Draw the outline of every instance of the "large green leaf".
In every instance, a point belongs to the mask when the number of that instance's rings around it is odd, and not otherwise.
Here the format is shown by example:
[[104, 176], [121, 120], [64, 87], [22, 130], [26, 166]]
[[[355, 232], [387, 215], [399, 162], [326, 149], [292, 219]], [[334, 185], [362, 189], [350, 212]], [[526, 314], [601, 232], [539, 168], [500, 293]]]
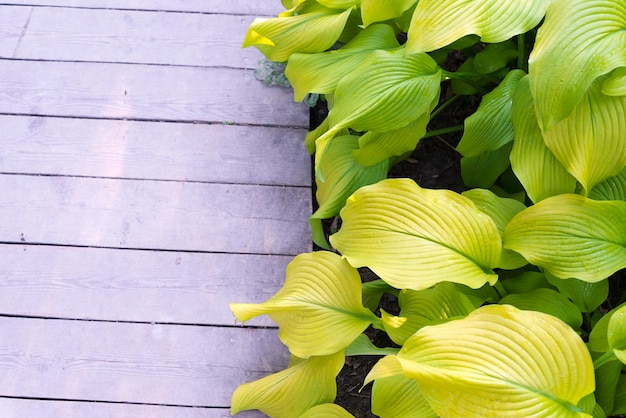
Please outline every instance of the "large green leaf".
[[602, 94], [600, 81], [592, 84], [579, 103], [568, 117], [554, 126], [551, 130], [544, 132], [544, 139], [547, 146], [568, 171], [580, 182], [587, 191], [591, 190], [595, 185], [620, 172], [626, 164], [626, 96], [615, 97]]
[[588, 196], [593, 199], [598, 200], [622, 200], [626, 201], [626, 168], [614, 177], [609, 178], [603, 182], [595, 186], [591, 191]]
[[380, 22], [400, 17], [404, 12], [412, 7], [418, 0], [361, 0], [361, 13], [364, 25], [368, 26], [376, 22]]
[[[462, 193], [462, 195], [472, 200], [477, 207], [483, 212], [492, 218], [496, 225], [502, 238], [506, 226], [516, 214], [527, 208], [524, 204], [514, 199], [499, 197], [489, 190], [481, 189], [473, 189]], [[498, 267], [513, 270], [524, 266], [528, 262], [520, 255], [510, 250], [503, 249]]]
[[281, 62], [287, 61], [291, 54], [298, 52], [307, 53], [324, 51], [332, 46], [337, 41], [343, 30], [352, 9], [342, 10], [329, 9], [318, 5], [309, 7], [305, 12], [297, 15], [274, 18], [256, 18], [248, 29], [246, 36], [243, 43], [243, 47], [254, 46], [272, 61]]
[[350, 8], [359, 4], [361, 0], [315, 0], [320, 4], [326, 7], [336, 9], [345, 9]]
[[355, 70], [370, 53], [375, 50], [390, 50], [400, 46], [396, 38], [394, 30], [389, 24], [377, 24], [369, 27], [362, 31], [354, 38], [340, 49], [319, 53], [308, 54], [296, 53], [290, 56], [285, 72], [294, 90], [295, 101], [302, 101], [308, 93], [329, 94], [333, 93], [340, 79]]
[[402, 375], [396, 375], [375, 380], [372, 391], [372, 413], [382, 418], [438, 418], [424, 397], [418, 385], [416, 380], [407, 378]]
[[487, 151], [494, 151], [514, 139], [514, 132], [510, 117], [513, 93], [519, 81], [526, 74], [520, 70], [512, 70], [494, 90], [484, 96], [476, 112], [464, 120], [464, 132], [456, 150], [465, 157], [477, 156]]
[[333, 402], [336, 396], [336, 377], [344, 364], [344, 358], [343, 351], [326, 356], [320, 357], [311, 357], [305, 360], [293, 357], [288, 368], [280, 372], [265, 377], [256, 381], [240, 385], [233, 394], [231, 412], [235, 414], [241, 411], [257, 409], [269, 416], [276, 418], [291, 418], [299, 416], [315, 405]]
[[555, 276], [563, 279], [576, 278], [589, 282], [597, 282], [606, 278], [618, 270], [626, 266], [626, 202], [618, 201], [595, 201], [579, 195], [568, 194], [556, 196], [546, 199], [516, 215], [507, 226], [504, 233], [504, 247], [522, 254], [530, 263], [543, 268]]
[[567, 325], [554, 317], [538, 312], [519, 310], [509, 305], [489, 305], [478, 309], [463, 319], [423, 328], [407, 341], [397, 356], [388, 356], [376, 365], [367, 377], [366, 382], [396, 373], [398, 364], [405, 376], [415, 379], [434, 411], [441, 417], [484, 417], [488, 416], [509, 417], [591, 417], [590, 411], [584, 411], [578, 406], [582, 399], [594, 391], [594, 373], [591, 358], [581, 338]]
[[350, 198], [341, 213], [343, 224], [339, 232], [331, 236], [331, 242], [354, 267], [366, 266], [373, 270], [378, 276], [396, 288], [421, 290], [443, 281], [462, 283], [477, 289], [486, 282], [493, 283], [498, 279], [492, 270], [500, 261], [501, 241], [496, 225], [491, 218], [480, 211], [469, 199], [448, 190], [433, 190], [423, 189], [410, 179], [390, 179], [360, 189]]
[[361, 66], [340, 80], [335, 91], [335, 103], [329, 114], [330, 129], [318, 141], [335, 134], [342, 129], [349, 128], [361, 132], [367, 131], [382, 132], [401, 128], [414, 121], [430, 110], [431, 103], [440, 93], [441, 70], [432, 58], [426, 54], [417, 54], [405, 55], [403, 48], [392, 51], [377, 51], [370, 53]]
[[611, 348], [608, 341], [608, 329], [609, 323], [613, 315], [622, 308], [626, 308], [626, 303], [624, 303], [611, 310], [598, 321], [592, 330], [589, 336], [588, 346], [590, 351], [600, 353], [609, 352]]
[[389, 336], [395, 344], [402, 345], [418, 330], [427, 325], [452, 318], [465, 316], [475, 309], [473, 305], [466, 296], [462, 293], [451, 283], [438, 283], [435, 287], [418, 291], [404, 289], [399, 294], [398, 301], [400, 308], [399, 316], [393, 316], [381, 309], [383, 326]]
[[541, 130], [538, 125], [535, 115], [534, 105], [530, 91], [528, 77], [524, 77], [520, 81], [514, 94], [511, 117], [515, 133], [515, 139], [510, 157], [512, 169], [524, 187], [531, 200], [536, 203], [548, 197], [564, 193], [573, 193], [576, 188], [576, 179], [571, 175], [567, 171], [545, 144]]
[[491, 0], [420, 0], [414, 13], [408, 35], [407, 52], [426, 52], [435, 50], [443, 47], [466, 35], [474, 34], [480, 36], [482, 41], [488, 43], [496, 43], [504, 41], [514, 36], [528, 31], [539, 24], [545, 13], [550, 0], [511, 1]]
[[568, 117], [581, 100], [594, 80], [618, 67], [626, 66], [626, 5], [623, 1], [601, 0], [552, 0], [547, 11], [545, 21], [538, 32], [534, 49], [530, 56], [529, 65], [530, 85], [537, 108], [540, 124], [544, 131], [548, 131], [560, 121]]
[[238, 320], [245, 321], [262, 314], [266, 314], [280, 325], [279, 338], [288, 346], [291, 353], [301, 358], [331, 354], [344, 349], [370, 324], [379, 321], [377, 317], [362, 305], [360, 275], [347, 262], [334, 253], [322, 251], [298, 255], [287, 267], [285, 285], [272, 297], [262, 304], [230, 304], [231, 309]]
[[580, 310], [565, 296], [555, 290], [544, 288], [540, 288], [528, 292], [516, 294], [510, 294], [502, 298], [498, 303], [512, 305], [519, 309], [536, 311], [546, 313], [560, 319], [576, 330], [582, 326], [582, 315]]
[[313, 231], [313, 240], [319, 246], [328, 249], [321, 223], [321, 219], [330, 218], [337, 215], [345, 203], [348, 197], [361, 187], [378, 182], [386, 177], [389, 165], [387, 159], [369, 167], [362, 166], [353, 158], [353, 152], [359, 148], [359, 136], [342, 136], [333, 139], [328, 146], [327, 152], [321, 157], [319, 170], [325, 174], [325, 182], [316, 177], [316, 183], [317, 187], [316, 196], [319, 207], [313, 214], [310, 219]]

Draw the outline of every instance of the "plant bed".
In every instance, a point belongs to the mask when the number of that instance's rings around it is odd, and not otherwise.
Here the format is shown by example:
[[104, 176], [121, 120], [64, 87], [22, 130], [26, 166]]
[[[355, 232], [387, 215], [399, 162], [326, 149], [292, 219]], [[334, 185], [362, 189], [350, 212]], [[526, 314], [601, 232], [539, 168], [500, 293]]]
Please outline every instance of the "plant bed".
[[240, 387], [233, 395], [233, 412], [256, 408], [274, 417], [313, 416], [449, 417], [466, 416], [606, 417], [626, 414], [626, 313], [624, 275], [626, 264], [626, 51], [626, 8], [621, 2], [606, 0], [537, 0], [522, 2], [430, 0], [386, 2], [367, 0], [283, 0], [286, 11], [277, 18], [256, 20], [250, 27], [244, 45], [257, 47], [271, 60], [285, 63], [296, 101], [317, 93], [328, 103], [328, 116], [304, 139], [313, 157], [318, 208], [310, 219], [317, 252], [298, 255], [287, 268], [285, 286], [264, 304], [231, 303], [234, 316], [243, 321], [265, 313], [279, 323], [281, 339], [293, 355], [288, 369]]

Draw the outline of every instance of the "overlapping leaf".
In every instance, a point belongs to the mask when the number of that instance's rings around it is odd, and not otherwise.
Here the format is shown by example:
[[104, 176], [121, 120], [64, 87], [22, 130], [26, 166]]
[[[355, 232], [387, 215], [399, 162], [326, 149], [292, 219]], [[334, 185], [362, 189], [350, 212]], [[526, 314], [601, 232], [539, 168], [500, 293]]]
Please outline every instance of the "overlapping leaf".
[[256, 381], [240, 385], [233, 394], [231, 412], [235, 414], [241, 411], [257, 409], [269, 416], [276, 418], [288, 418], [297, 417], [316, 405], [335, 401], [336, 394], [336, 377], [344, 364], [344, 354], [340, 352], [326, 356], [318, 357], [311, 357], [305, 360], [293, 357], [288, 368], [280, 372], [265, 377]]
[[516, 294], [510, 294], [502, 298], [498, 303], [512, 305], [519, 309], [542, 312], [553, 316], [560, 319], [576, 330], [582, 326], [582, 316], [580, 310], [565, 296], [558, 292], [551, 289], [543, 288], [539, 288], [528, 292]]
[[524, 77], [520, 81], [514, 95], [511, 118], [515, 133], [515, 139], [511, 153], [511, 166], [515, 174], [522, 184], [531, 200], [536, 203], [548, 197], [564, 193], [574, 193], [576, 186], [576, 179], [571, 175], [567, 171], [545, 144], [541, 130], [538, 125], [535, 115], [534, 105], [530, 91], [528, 77]]
[[318, 5], [307, 8], [306, 12], [297, 15], [274, 18], [256, 18], [249, 28], [243, 43], [243, 47], [255, 46], [269, 59], [276, 62], [286, 62], [292, 53], [299, 52], [322, 52], [329, 48], [337, 41], [343, 30], [352, 9], [340, 10], [329, 9]]
[[468, 187], [485, 188], [490, 188], [496, 181], [501, 174], [504, 173], [509, 166], [509, 158], [513, 146], [513, 142], [509, 142], [496, 150], [492, 151], [487, 151], [479, 155], [471, 157], [462, 157], [460, 162], [461, 168], [461, 173], [463, 181]]
[[578, 307], [580, 311], [585, 313], [594, 311], [597, 308], [607, 299], [609, 292], [609, 288], [608, 279], [593, 283], [589, 283], [575, 278], [569, 279], [561, 279], [554, 277], [546, 272], [546, 278], [548, 282], [557, 288], [561, 294], [569, 298]]
[[537, 107], [540, 124], [544, 131], [548, 131], [560, 121], [568, 117], [581, 100], [594, 80], [618, 67], [626, 67], [626, 31], [626, 4], [622, 1], [594, 0], [552, 0], [546, 14], [545, 22], [538, 31], [536, 42], [529, 61], [530, 86]]
[[526, 74], [520, 70], [514, 70], [509, 72], [502, 82], [492, 91], [484, 96], [476, 112], [465, 119], [463, 135], [456, 149], [461, 154], [466, 157], [476, 156], [488, 151], [494, 151], [514, 139], [514, 133], [511, 121], [511, 109], [513, 93], [519, 81]]
[[592, 84], [588, 91], [584, 94], [582, 99], [569, 116], [557, 124], [550, 130], [544, 133], [544, 141], [556, 157], [564, 166], [583, 186], [588, 191], [596, 185], [610, 177], [617, 175], [626, 165], [626, 96], [615, 97], [604, 95], [601, 91], [601, 83], [597, 82]]
[[336, 254], [328, 252], [316, 252], [298, 255], [287, 267], [287, 274], [284, 286], [266, 302], [259, 304], [231, 304], [230, 307], [237, 319], [244, 321], [265, 313], [280, 325], [279, 337], [294, 355], [303, 358], [332, 354], [345, 348], [372, 322], [378, 321], [377, 317], [362, 305], [361, 294], [361, 281], [358, 272]]
[[591, 191], [588, 196], [593, 199], [598, 200], [622, 200], [626, 201], [626, 169], [623, 169], [620, 173], [613, 177], [609, 178], [603, 182], [595, 186]]
[[355, 71], [341, 79], [335, 91], [335, 103], [329, 114], [330, 129], [318, 141], [335, 134], [340, 130], [348, 127], [360, 132], [368, 131], [383, 132], [401, 128], [414, 121], [428, 111], [434, 99], [438, 96], [440, 91], [441, 71], [433, 59], [426, 54], [417, 54], [405, 55], [402, 49], [391, 51], [376, 51], [371, 53]]
[[609, 321], [608, 326], [607, 334], [609, 346], [612, 350], [615, 356], [624, 364], [626, 364], [626, 307], [621, 307], [614, 312]]
[[364, 25], [368, 26], [376, 22], [380, 22], [400, 17], [404, 12], [412, 7], [418, 0], [361, 0], [361, 13]]
[[300, 416], [299, 418], [354, 418], [354, 416], [347, 411], [342, 407], [336, 404], [327, 403], [318, 405], [310, 409]]
[[492, 270], [500, 261], [501, 240], [495, 223], [468, 199], [451, 191], [423, 189], [409, 179], [390, 179], [362, 188], [349, 198], [346, 206], [341, 213], [343, 224], [339, 232], [331, 236], [331, 242], [353, 266], [370, 268], [384, 280], [396, 288], [421, 290], [443, 281], [462, 283], [477, 289], [487, 282], [493, 283], [498, 279]]
[[415, 10], [408, 35], [407, 52], [427, 52], [441, 48], [464, 36], [472, 34], [479, 35], [482, 41], [488, 43], [496, 43], [504, 41], [518, 34], [524, 33], [538, 25], [545, 13], [550, 0], [512, 1], [488, 0], [420, 0]]
[[375, 380], [372, 391], [372, 412], [381, 418], [438, 418], [424, 397], [420, 389], [416, 380], [407, 378], [400, 374], [399, 375], [377, 379]]
[[441, 283], [432, 288], [419, 291], [404, 289], [399, 293], [398, 302], [401, 309], [398, 317], [393, 316], [381, 309], [384, 329], [392, 340], [398, 345], [402, 345], [418, 330], [425, 326], [451, 318], [465, 316], [475, 309], [473, 305], [466, 296], [462, 293], [451, 283]]
[[[506, 226], [515, 215], [527, 207], [522, 203], [513, 199], [499, 197], [489, 190], [481, 189], [473, 189], [462, 193], [462, 195], [472, 200], [477, 207], [483, 212], [492, 218], [496, 225], [502, 238]], [[506, 269], [516, 269], [524, 266], [528, 263], [522, 256], [508, 249], [503, 249], [501, 253], [501, 258], [498, 267]]]
[[591, 417], [589, 410], [583, 410], [578, 406], [582, 399], [594, 391], [594, 373], [591, 358], [582, 340], [569, 326], [554, 317], [538, 312], [519, 310], [509, 305], [489, 305], [478, 309], [464, 319], [423, 328], [407, 341], [397, 356], [387, 356], [372, 371], [365, 380], [369, 381], [398, 372], [393, 363], [401, 367], [405, 376], [415, 379], [434, 411], [440, 416], [482, 417], [487, 416], [512, 417]]
[[378, 24], [369, 27], [362, 31], [354, 38], [340, 49], [314, 54], [294, 53], [289, 59], [285, 73], [294, 90], [294, 99], [301, 102], [308, 93], [329, 94], [333, 93], [340, 79], [355, 70], [372, 51], [379, 50], [390, 50], [400, 46], [395, 36], [395, 32], [390, 25]]
[[325, 178], [323, 182], [316, 178], [317, 191], [316, 196], [319, 207], [310, 219], [313, 232], [313, 239], [315, 243], [323, 248], [327, 248], [326, 238], [322, 229], [321, 220], [335, 216], [345, 204], [348, 197], [361, 187], [367, 185], [375, 183], [385, 178], [388, 170], [388, 161], [384, 160], [378, 164], [368, 167], [360, 165], [353, 157], [353, 152], [359, 148], [359, 136], [343, 136], [332, 139], [327, 151], [320, 161], [320, 171], [324, 173]]
[[541, 201], [516, 215], [507, 226], [504, 233], [504, 247], [522, 254], [530, 263], [543, 268], [555, 276], [563, 279], [576, 278], [589, 282], [597, 282], [606, 278], [618, 270], [626, 266], [626, 202], [618, 201], [595, 201], [579, 195], [566, 194], [552, 197]]

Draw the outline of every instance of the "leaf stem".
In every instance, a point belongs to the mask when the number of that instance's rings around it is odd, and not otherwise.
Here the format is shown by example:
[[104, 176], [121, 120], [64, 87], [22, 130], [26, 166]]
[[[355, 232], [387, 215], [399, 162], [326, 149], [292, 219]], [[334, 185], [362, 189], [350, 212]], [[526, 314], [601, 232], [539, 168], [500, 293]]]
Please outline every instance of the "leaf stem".
[[458, 95], [454, 95], [449, 99], [442, 104], [436, 109], [432, 112], [430, 118], [432, 119], [438, 115], [439, 113], [445, 109], [451, 104], [457, 100], [462, 96]]
[[462, 131], [464, 127], [463, 125], [457, 125], [449, 127], [431, 131], [426, 133], [423, 137], [423, 138], [427, 138], [444, 134], [455, 132]]
[[594, 369], [597, 369], [606, 364], [612, 361], [616, 361], [618, 360], [613, 351], [614, 350], [610, 350], [597, 359], [593, 362]]
[[518, 55], [517, 60], [517, 67], [527, 73], [528, 72], [527, 63], [525, 43], [525, 34], [521, 33], [523, 34], [518, 35], [517, 40]]
[[494, 285], [493, 287], [494, 287], [500, 296], [500, 298], [501, 298], [505, 297], [508, 293], [499, 279]]

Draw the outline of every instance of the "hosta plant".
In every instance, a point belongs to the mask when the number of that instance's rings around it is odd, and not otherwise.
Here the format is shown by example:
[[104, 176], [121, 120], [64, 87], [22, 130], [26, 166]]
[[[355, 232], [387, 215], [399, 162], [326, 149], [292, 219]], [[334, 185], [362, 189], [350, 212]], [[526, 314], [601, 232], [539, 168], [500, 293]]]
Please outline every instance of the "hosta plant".
[[[276, 18], [254, 20], [243, 46], [255, 46], [271, 60], [286, 63], [286, 73], [298, 102], [311, 94], [323, 95], [329, 107], [327, 119], [305, 137], [307, 147], [315, 156], [318, 209], [311, 218], [314, 241], [325, 250], [297, 256], [289, 265], [284, 286], [274, 297], [261, 304], [232, 303], [232, 311], [241, 322], [263, 313], [279, 324], [279, 337], [293, 355], [288, 369], [239, 387], [233, 395], [233, 412], [256, 408], [273, 417], [352, 416], [335, 403], [335, 379], [348, 355], [381, 356], [362, 384], [373, 384], [371, 410], [380, 417], [601, 417], [626, 414], [626, 311], [619, 294], [609, 297], [609, 279], [626, 266], [626, 2], [620, 0], [532, 0], [517, 2], [486, 0], [282, 0], [286, 10]], [[388, 169], [411, 154], [421, 140], [454, 130], [462, 133], [456, 149], [461, 156], [461, 171], [468, 190], [461, 193], [423, 188], [410, 179], [385, 179]], [[452, 101], [478, 100], [480, 104], [461, 126], [430, 127]], [[393, 344], [378, 348], [363, 334], [367, 328], [386, 333]], [[379, 305], [383, 293], [397, 299], [397, 311], [390, 312]], [[322, 220], [336, 217], [341, 226], [328, 237]], [[363, 284], [357, 269], [367, 267], [379, 278]]]

